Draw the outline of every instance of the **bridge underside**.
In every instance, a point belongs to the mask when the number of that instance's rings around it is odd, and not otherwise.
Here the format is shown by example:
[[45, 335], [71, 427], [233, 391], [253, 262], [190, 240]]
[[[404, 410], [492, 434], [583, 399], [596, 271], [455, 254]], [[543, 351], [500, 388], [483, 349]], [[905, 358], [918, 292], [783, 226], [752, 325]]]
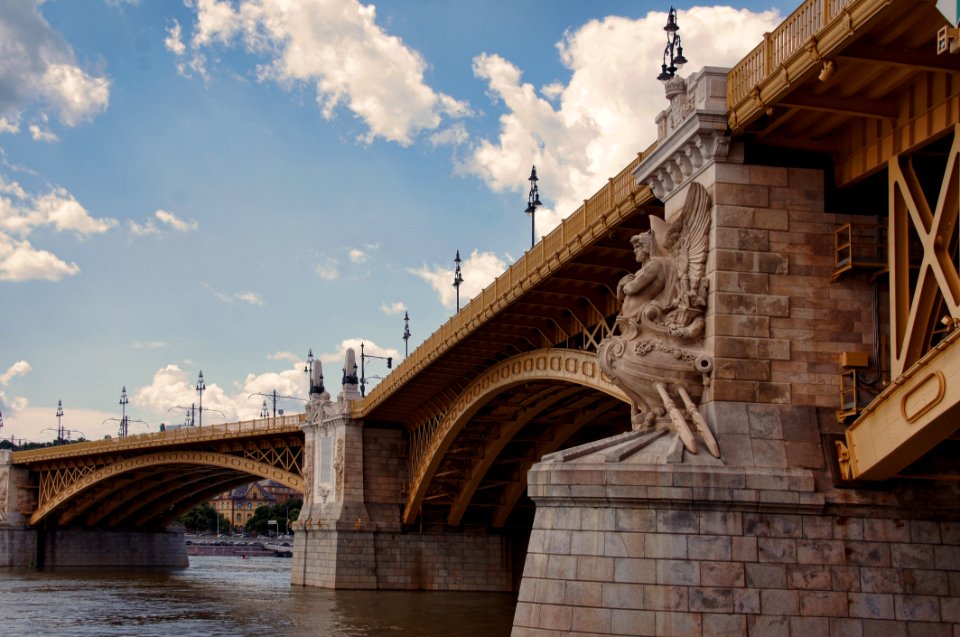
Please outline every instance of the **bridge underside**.
[[258, 421], [228, 424], [189, 431], [176, 431], [119, 439], [82, 443], [18, 453], [18, 459], [30, 472], [36, 491], [32, 506], [19, 512], [28, 518], [29, 525], [45, 529], [79, 528], [109, 530], [161, 530], [190, 508], [220, 493], [258, 479], [269, 479], [303, 492], [302, 463], [303, 436], [298, 417], [289, 421]]
[[546, 453], [625, 432], [630, 426], [630, 406], [621, 399], [584, 386], [553, 381], [529, 381], [509, 388], [493, 396], [470, 418], [451, 442], [428, 486], [418, 511], [412, 512], [423, 524], [469, 525], [530, 528], [535, 508], [526, 493], [528, 469]]
[[218, 494], [250, 482], [258, 477], [245, 472], [216, 466], [193, 465], [186, 463], [173, 463], [134, 469], [97, 482], [81, 494], [46, 512], [43, 518], [52, 527], [79, 526], [87, 528], [159, 530], [165, 528], [186, 510]]

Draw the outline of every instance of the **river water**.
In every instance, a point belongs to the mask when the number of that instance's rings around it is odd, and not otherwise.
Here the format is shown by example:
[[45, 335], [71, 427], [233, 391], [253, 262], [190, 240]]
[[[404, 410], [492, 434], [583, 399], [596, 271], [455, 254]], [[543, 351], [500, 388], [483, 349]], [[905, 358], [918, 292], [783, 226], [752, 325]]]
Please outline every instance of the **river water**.
[[510, 635], [516, 594], [483, 593], [338, 591], [290, 586], [290, 559], [267, 557], [244, 559], [234, 556], [191, 556], [188, 569], [155, 571], [115, 570], [108, 571], [0, 569], [0, 636], [153, 636], [162, 637], [223, 636], [279, 637], [286, 636], [408, 636], [493, 637]]

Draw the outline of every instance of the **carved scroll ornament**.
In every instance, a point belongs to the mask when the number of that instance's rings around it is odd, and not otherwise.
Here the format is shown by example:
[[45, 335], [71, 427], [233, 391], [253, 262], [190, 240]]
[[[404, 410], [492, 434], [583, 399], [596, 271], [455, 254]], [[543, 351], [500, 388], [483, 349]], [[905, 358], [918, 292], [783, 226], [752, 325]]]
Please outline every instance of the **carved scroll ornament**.
[[690, 453], [698, 452], [694, 429], [713, 455], [719, 457], [719, 446], [697, 407], [712, 370], [712, 360], [705, 354], [703, 340], [708, 283], [705, 273], [709, 242], [710, 217], [709, 198], [703, 186], [693, 181], [690, 186], [680, 215], [672, 224], [651, 216], [651, 229], [629, 239], [641, 266], [637, 272], [624, 276], [617, 285], [617, 295], [622, 304], [616, 323], [616, 334], [603, 340], [598, 349], [599, 365], [630, 398], [633, 429], [668, 428], [676, 434]]

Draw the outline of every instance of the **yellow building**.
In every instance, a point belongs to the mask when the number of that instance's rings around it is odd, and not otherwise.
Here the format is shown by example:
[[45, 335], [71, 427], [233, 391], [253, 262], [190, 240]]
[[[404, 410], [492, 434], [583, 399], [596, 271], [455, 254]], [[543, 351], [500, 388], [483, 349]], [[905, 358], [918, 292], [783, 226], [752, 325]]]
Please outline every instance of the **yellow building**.
[[210, 499], [210, 503], [217, 512], [229, 520], [234, 530], [242, 530], [247, 522], [253, 517], [258, 507], [275, 505], [299, 497], [299, 493], [295, 490], [269, 480], [261, 480], [224, 492]]

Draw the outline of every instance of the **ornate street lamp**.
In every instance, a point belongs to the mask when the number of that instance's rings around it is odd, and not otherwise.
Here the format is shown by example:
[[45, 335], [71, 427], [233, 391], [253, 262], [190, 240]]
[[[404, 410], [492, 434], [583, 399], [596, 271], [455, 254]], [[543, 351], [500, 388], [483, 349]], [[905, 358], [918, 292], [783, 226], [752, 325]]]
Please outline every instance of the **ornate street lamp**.
[[458, 249], [454, 260], [455, 264], [455, 274], [452, 286], [456, 288], [456, 308], [458, 313], [460, 309], [460, 295], [459, 290], [460, 286], [463, 282], [463, 279], [461, 269], [461, 259], [459, 253]]
[[58, 443], [62, 443], [64, 439], [64, 429], [62, 423], [62, 419], [64, 412], [62, 406], [62, 400], [58, 400], [58, 407], [56, 413], [58, 424]]
[[535, 166], [532, 166], [531, 174], [528, 180], [532, 184], [528, 196], [528, 206], [524, 212], [530, 214], [531, 220], [531, 249], [535, 243], [535, 216], [536, 208], [542, 205], [539, 197], [539, 193], [537, 183], [538, 179]]
[[202, 415], [203, 411], [202, 400], [202, 395], [206, 388], [202, 370], [200, 370], [197, 384], [196, 389], [199, 394], [199, 427], [202, 427]]
[[323, 392], [324, 390], [322, 367], [321, 366], [319, 372], [318, 384], [314, 384], [314, 370], [315, 366], [320, 364], [312, 353], [312, 348], [309, 348], [304, 371], [307, 375], [308, 379], [308, 396], [316, 393], [318, 394]]
[[683, 54], [680, 35], [678, 35], [679, 27], [677, 24], [675, 9], [671, 6], [668, 15], [668, 20], [664, 30], [667, 34], [667, 44], [664, 50], [661, 72], [656, 79], [664, 82], [672, 80], [679, 70], [687, 61]]
[[125, 412], [126, 406], [129, 402], [125, 386], [124, 384], [119, 403], [122, 408], [122, 415], [118, 434], [121, 438], [127, 436], [128, 432], [128, 424]]
[[[405, 312], [404, 322], [404, 326], [403, 339], [405, 343], [405, 358], [408, 357], [408, 342], [411, 335], [409, 328], [409, 319], [408, 312]], [[0, 417], [0, 427], [2, 427], [2, 417]]]
[[260, 416], [262, 418], [267, 418], [271, 415], [268, 409], [266, 400], [263, 400]]

